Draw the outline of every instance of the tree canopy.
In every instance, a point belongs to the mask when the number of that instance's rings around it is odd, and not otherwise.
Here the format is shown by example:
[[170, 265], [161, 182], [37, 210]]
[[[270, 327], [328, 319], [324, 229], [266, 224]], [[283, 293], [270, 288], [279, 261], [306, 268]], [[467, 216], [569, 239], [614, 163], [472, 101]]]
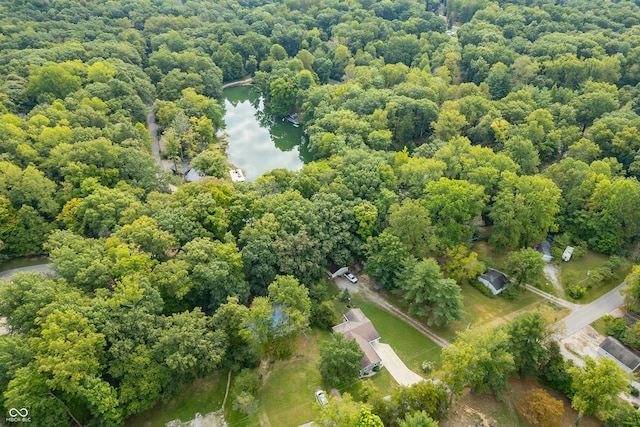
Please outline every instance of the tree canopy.
[[[0, 262], [25, 256], [49, 255], [55, 276], [17, 275], [0, 286], [0, 316], [6, 317], [11, 335], [0, 339], [0, 401], [5, 408], [26, 407], [43, 424], [118, 425], [176, 392], [181, 385], [221, 368], [237, 371], [256, 365], [261, 357], [286, 357], [313, 320], [332, 321], [324, 275], [333, 266], [364, 264], [364, 271], [379, 287], [401, 293], [414, 313], [441, 327], [462, 317], [460, 286], [484, 270], [472, 241], [486, 239], [490, 250], [509, 250], [510, 271], [519, 283], [536, 280], [540, 263], [530, 249], [555, 232], [560, 240], [609, 255], [631, 254], [640, 232], [640, 53], [640, 5], [628, 0], [527, 1], [449, 0], [442, 10], [437, 1], [233, 0], [222, 2], [157, 0], [107, 1], [40, 0], [3, 2], [0, 19]], [[223, 83], [248, 78], [272, 115], [264, 114], [265, 122], [297, 112], [311, 161], [297, 171], [273, 170], [252, 182], [232, 183], [225, 151]], [[527, 376], [537, 368], [569, 390], [561, 358], [542, 338], [545, 327], [533, 316], [499, 330], [466, 332], [443, 356], [443, 380], [454, 394], [466, 387], [500, 394], [511, 371]], [[189, 164], [207, 177], [185, 184], [160, 165]], [[401, 402], [379, 417], [384, 422], [429, 423], [426, 415], [400, 413]], [[581, 413], [605, 413], [595, 400], [577, 387], [575, 405]], [[380, 425], [368, 406], [354, 405], [350, 424]], [[639, 308], [638, 271], [629, 275], [628, 309]], [[427, 416], [437, 420], [438, 411], [425, 404]]]

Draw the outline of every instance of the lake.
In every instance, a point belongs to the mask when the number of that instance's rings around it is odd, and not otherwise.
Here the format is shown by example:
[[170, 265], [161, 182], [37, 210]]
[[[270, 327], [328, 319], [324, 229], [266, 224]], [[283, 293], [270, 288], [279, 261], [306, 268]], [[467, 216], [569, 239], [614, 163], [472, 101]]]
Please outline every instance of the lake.
[[301, 127], [296, 128], [290, 123], [273, 116], [265, 106], [261, 94], [250, 86], [240, 86], [226, 89], [223, 92], [226, 112], [224, 118], [226, 125], [225, 130], [228, 135], [227, 157], [229, 162], [241, 169], [248, 181], [253, 181], [265, 172], [275, 169], [282, 168], [290, 170], [300, 170], [304, 163], [311, 160], [309, 155], [301, 144], [305, 138]]

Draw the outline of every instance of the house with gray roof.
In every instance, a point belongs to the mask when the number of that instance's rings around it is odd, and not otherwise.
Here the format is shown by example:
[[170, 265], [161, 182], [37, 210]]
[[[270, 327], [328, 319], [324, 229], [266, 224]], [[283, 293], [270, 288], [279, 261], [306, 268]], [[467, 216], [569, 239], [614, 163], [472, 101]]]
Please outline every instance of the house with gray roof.
[[331, 328], [334, 333], [342, 333], [346, 338], [355, 340], [364, 354], [360, 366], [360, 377], [368, 376], [373, 370], [382, 366], [382, 361], [372, 345], [380, 340], [380, 336], [370, 320], [364, 314], [359, 308], [353, 308], [343, 315], [344, 322]]
[[616, 361], [621, 368], [630, 373], [635, 372], [640, 366], [640, 355], [626, 346], [614, 337], [609, 336], [601, 343], [598, 349], [598, 354], [604, 357], [608, 357]]
[[497, 295], [504, 291], [509, 281], [505, 274], [497, 270], [492, 269], [488, 269], [486, 272], [478, 276], [478, 280], [491, 291], [493, 295]]

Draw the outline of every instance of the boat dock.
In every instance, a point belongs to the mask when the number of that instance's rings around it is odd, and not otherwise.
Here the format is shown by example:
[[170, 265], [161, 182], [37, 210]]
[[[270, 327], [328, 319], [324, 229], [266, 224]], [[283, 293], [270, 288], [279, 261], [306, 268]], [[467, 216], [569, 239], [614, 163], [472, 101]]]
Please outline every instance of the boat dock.
[[284, 121], [285, 120], [291, 123], [295, 126], [297, 127], [301, 125], [298, 114], [294, 113], [291, 113], [284, 117]]

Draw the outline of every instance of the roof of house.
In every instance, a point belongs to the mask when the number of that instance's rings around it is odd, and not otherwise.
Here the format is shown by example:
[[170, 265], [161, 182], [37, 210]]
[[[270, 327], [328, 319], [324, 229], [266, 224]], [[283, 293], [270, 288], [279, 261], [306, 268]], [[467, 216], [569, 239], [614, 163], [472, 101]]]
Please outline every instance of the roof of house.
[[487, 271], [479, 276], [479, 279], [483, 279], [490, 283], [494, 288], [494, 289], [499, 290], [503, 289], [508, 282], [508, 278], [503, 273], [493, 269], [488, 269]]
[[204, 175], [201, 174], [197, 169], [193, 168], [191, 168], [186, 174], [184, 179], [188, 182], [195, 182], [200, 180]]
[[370, 344], [373, 341], [381, 337], [371, 322], [360, 309], [355, 308], [350, 310], [343, 316], [346, 321], [332, 328], [333, 332], [341, 333], [347, 338], [356, 340], [364, 354], [361, 364], [362, 369], [374, 363], [381, 362], [380, 358]]
[[624, 316], [624, 318], [626, 322], [627, 327], [631, 327], [640, 320], [640, 315], [636, 313], [629, 311], [627, 311]]
[[349, 332], [350, 333], [344, 334], [346, 338], [351, 339], [355, 339], [365, 356], [361, 359], [360, 368], [363, 369], [372, 364], [381, 362], [381, 358], [379, 356], [368, 341], [360, 335]]
[[541, 254], [542, 252], [542, 258], [547, 262], [553, 259], [553, 257], [551, 253], [551, 245], [549, 241], [548, 240], [544, 240], [544, 241], [537, 245], [536, 248]]
[[640, 355], [627, 347], [615, 338], [609, 335], [600, 345], [600, 347], [613, 357], [632, 371], [640, 366]]

